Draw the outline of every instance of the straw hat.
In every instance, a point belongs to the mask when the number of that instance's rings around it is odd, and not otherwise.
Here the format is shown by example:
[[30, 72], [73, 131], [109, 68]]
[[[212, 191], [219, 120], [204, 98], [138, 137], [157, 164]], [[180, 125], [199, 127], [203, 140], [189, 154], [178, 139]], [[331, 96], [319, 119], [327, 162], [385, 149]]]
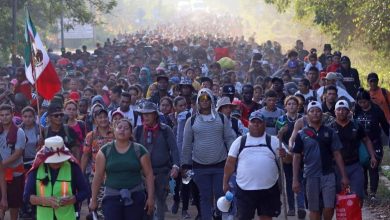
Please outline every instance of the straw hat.
[[50, 137], [45, 139], [45, 146], [44, 144], [45, 149], [44, 150], [48, 153], [50, 154], [54, 152], [54, 154], [46, 158], [47, 159], [43, 162], [46, 163], [60, 163], [68, 160], [72, 157], [71, 156], [64, 153], [63, 152], [69, 151], [69, 149], [65, 147], [64, 142], [62, 137], [58, 136], [53, 136], [55, 137]]

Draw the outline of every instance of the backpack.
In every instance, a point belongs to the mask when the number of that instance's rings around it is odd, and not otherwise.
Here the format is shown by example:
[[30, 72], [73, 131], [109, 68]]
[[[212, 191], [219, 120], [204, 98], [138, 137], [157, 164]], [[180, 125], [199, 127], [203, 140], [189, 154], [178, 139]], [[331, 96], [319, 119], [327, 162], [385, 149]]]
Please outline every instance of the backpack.
[[240, 131], [239, 133], [238, 120], [237, 118], [233, 118], [232, 116], [231, 120], [232, 124], [232, 128], [235, 132], [237, 136], [241, 136], [242, 135]]
[[281, 168], [279, 164], [275, 153], [271, 146], [271, 136], [267, 134], [266, 135], [266, 145], [262, 144], [250, 146], [245, 146], [246, 141], [247, 139], [247, 135], [245, 135], [241, 136], [240, 145], [239, 150], [237, 155], [237, 159], [242, 151], [246, 148], [253, 147], [266, 147], [271, 151], [274, 156], [274, 160], [276, 164], [278, 171], [279, 175], [278, 182], [278, 186], [281, 194], [283, 189], [283, 184], [281, 176]]
[[[70, 142], [69, 137], [70, 137], [69, 130], [69, 126], [65, 124], [63, 126], [65, 134], [65, 137], [63, 137], [64, 141], [64, 143], [67, 147], [68, 146]], [[44, 138], [47, 138], [48, 136], [49, 128], [47, 125], [44, 129]]]
[[[137, 143], [133, 142], [133, 144], [134, 150], [138, 160], [140, 161], [141, 155], [142, 157], [141, 152], [141, 147], [140, 147], [141, 145]], [[113, 147], [115, 147], [115, 141], [112, 141], [106, 144], [107, 151], [106, 152], [106, 159], [110, 157], [109, 156], [111, 152]]]

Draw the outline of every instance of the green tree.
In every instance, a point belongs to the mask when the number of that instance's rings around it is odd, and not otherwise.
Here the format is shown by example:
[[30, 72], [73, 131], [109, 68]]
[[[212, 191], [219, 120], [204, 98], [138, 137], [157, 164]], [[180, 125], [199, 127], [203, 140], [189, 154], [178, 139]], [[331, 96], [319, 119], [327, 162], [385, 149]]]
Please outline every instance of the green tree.
[[313, 23], [317, 24], [321, 27], [322, 31], [330, 35], [333, 39], [333, 43], [340, 47], [346, 48], [356, 41], [360, 41], [370, 46], [374, 50], [390, 58], [390, 0], [372, 0], [368, 1], [356, 0], [272, 0], [265, 0], [267, 3], [276, 5], [280, 12], [284, 12], [291, 4], [295, 9], [296, 17], [300, 19], [311, 19]]
[[[25, 15], [24, 11], [24, 7], [27, 6], [34, 23], [39, 30], [40, 35], [45, 36], [50, 32], [56, 30], [57, 26], [57, 22], [62, 12], [64, 17], [76, 22], [83, 24], [90, 23], [98, 23], [97, 17], [102, 14], [110, 13], [117, 3], [116, 0], [34, 0], [18, 0], [17, 9], [17, 43], [16, 45], [18, 54], [22, 54], [24, 42], [24, 19]], [[12, 7], [14, 0], [10, 0], [6, 1], [0, 1], [0, 44], [3, 61], [7, 61], [8, 57], [11, 52], [12, 44]], [[65, 28], [73, 28], [69, 26]]]

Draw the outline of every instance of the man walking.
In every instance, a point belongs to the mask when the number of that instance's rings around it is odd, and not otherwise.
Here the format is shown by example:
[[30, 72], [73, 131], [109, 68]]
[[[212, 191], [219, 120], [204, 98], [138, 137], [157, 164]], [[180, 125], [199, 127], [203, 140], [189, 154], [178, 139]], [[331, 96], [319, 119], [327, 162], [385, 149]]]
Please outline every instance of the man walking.
[[274, 136], [270, 136], [265, 132], [266, 124], [264, 115], [258, 111], [254, 111], [249, 118], [249, 135], [239, 137], [232, 143], [224, 169], [223, 188], [224, 192], [229, 191], [229, 180], [236, 167], [236, 163], [238, 163], [236, 180], [238, 185], [236, 194], [237, 202], [237, 216], [239, 220], [244, 220], [253, 219], [256, 210], [260, 220], [269, 220], [273, 217], [279, 216], [281, 210], [280, 191], [278, 183], [279, 174], [278, 155], [283, 157], [287, 152], [283, 149], [278, 149], [279, 145], [279, 140]]
[[[302, 158], [304, 158], [303, 162], [304, 166], [304, 177], [306, 180], [306, 191], [310, 220], [319, 220], [322, 212], [324, 220], [331, 220], [333, 216], [336, 196], [336, 180], [333, 165], [333, 161], [335, 161], [340, 172], [341, 177], [341, 182], [345, 188], [349, 185], [349, 181], [345, 171], [344, 164], [340, 151], [342, 145], [336, 132], [332, 129], [322, 124], [322, 109], [320, 103], [316, 101], [313, 101], [308, 104], [307, 113], [308, 124], [300, 130], [295, 140], [295, 144], [293, 148], [293, 191], [297, 193], [300, 189], [299, 172], [301, 165]], [[321, 206], [324, 209], [320, 210]]]

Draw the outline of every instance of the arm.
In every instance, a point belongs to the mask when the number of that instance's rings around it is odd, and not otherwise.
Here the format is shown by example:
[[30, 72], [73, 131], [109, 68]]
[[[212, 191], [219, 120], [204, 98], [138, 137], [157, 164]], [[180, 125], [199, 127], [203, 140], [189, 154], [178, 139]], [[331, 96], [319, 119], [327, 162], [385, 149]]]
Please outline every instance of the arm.
[[1, 195], [0, 208], [4, 210], [7, 210], [8, 206], [7, 197], [7, 187], [4, 175], [4, 171], [3, 166], [0, 162], [0, 179]]
[[8, 167], [14, 162], [22, 157], [23, 157], [23, 153], [25, 146], [26, 142], [26, 138], [25, 134], [23, 130], [19, 128], [17, 132], [17, 140], [15, 144], [15, 149], [13, 153], [8, 158], [3, 160], [2, 163], [5, 166], [3, 167]]
[[92, 183], [91, 190], [92, 188], [92, 194], [91, 198], [90, 207], [91, 210], [95, 210], [97, 207], [97, 196], [99, 192], [99, 190], [104, 179], [105, 169], [106, 158], [101, 150], [99, 150], [96, 157], [95, 170], [94, 177]]
[[334, 152], [333, 150], [333, 155], [337, 166], [342, 177], [341, 182], [345, 188], [346, 187], [349, 185], [349, 181], [346, 173], [343, 160], [341, 154], [339, 150], [335, 150]]
[[76, 202], [80, 203], [91, 196], [91, 193], [88, 185], [82, 172], [80, 167], [76, 164], [72, 164], [72, 168], [74, 179], [72, 179], [72, 182], [75, 181], [76, 188], [75, 201]]
[[168, 134], [168, 140], [167, 140], [170, 150], [170, 155], [173, 166], [171, 170], [170, 175], [171, 177], [176, 178], [178, 174], [179, 170], [180, 162], [179, 153], [174, 135], [171, 129], [167, 126], [167, 129], [166, 127]]
[[389, 136], [389, 124], [383, 111], [379, 108], [377, 108], [379, 111], [379, 122], [382, 129], [384, 133], [388, 136]]
[[303, 127], [303, 117], [299, 119], [295, 122], [293, 131], [289, 140], [288, 147], [289, 145], [289, 149], [291, 152], [291, 150], [294, 146], [295, 140], [299, 130], [301, 130]]
[[374, 168], [377, 164], [377, 162], [374, 149], [373, 145], [371, 141], [368, 136], [364, 136], [364, 138], [362, 140], [364, 143], [366, 147], [368, 152], [369, 152], [370, 156], [371, 163], [371, 167]]
[[90, 158], [91, 154], [90, 152], [86, 152], [84, 151], [82, 155], [81, 160], [80, 166], [82, 173], [86, 173], [85, 172], [87, 166], [88, 160]]
[[292, 187], [294, 192], [296, 193], [300, 191], [300, 182], [299, 178], [300, 168], [302, 157], [303, 156], [299, 153], [294, 153], [293, 156], [293, 160], [292, 164], [293, 168], [293, 183]]
[[147, 199], [145, 206], [145, 210], [147, 210], [148, 214], [151, 214], [154, 210], [154, 177], [151, 162], [149, 154], [144, 154], [140, 159], [142, 170], [145, 176], [145, 178], [148, 196]]
[[223, 184], [223, 190], [225, 194], [229, 189], [229, 181], [231, 176], [234, 172], [235, 171], [235, 167], [237, 160], [237, 158], [230, 156], [229, 155], [226, 161], [224, 169]]
[[188, 118], [185, 125], [184, 129], [183, 142], [182, 157], [181, 165], [184, 166], [191, 166], [192, 162], [193, 139], [194, 137], [191, 122], [191, 118]]
[[237, 137], [234, 131], [229, 124], [229, 119], [224, 115], [223, 114], [224, 120], [224, 141], [226, 146], [230, 147], [233, 142]]

